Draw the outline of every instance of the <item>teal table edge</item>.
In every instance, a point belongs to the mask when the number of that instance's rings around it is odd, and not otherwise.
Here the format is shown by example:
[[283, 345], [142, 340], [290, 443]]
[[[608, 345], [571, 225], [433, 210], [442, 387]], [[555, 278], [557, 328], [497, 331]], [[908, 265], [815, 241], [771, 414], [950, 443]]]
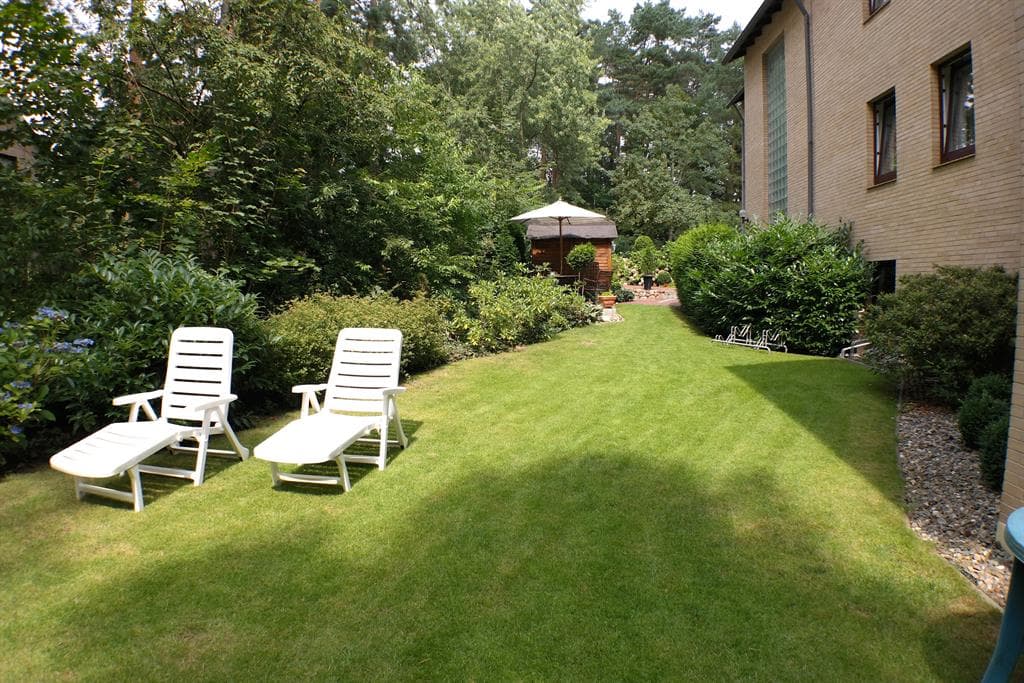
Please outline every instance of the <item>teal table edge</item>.
[[1005, 528], [1004, 543], [1014, 556], [1009, 591], [997, 643], [981, 683], [1004, 683], [1009, 680], [1024, 646], [1024, 565], [1021, 560], [1024, 556], [1024, 508], [1018, 508], [1008, 518]]

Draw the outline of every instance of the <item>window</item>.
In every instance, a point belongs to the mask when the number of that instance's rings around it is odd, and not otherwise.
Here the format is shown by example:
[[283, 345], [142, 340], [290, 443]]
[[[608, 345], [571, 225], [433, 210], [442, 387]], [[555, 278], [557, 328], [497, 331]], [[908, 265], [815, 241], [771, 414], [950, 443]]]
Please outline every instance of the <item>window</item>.
[[873, 261], [874, 271], [869, 291], [871, 301], [874, 302], [880, 294], [893, 293], [896, 288], [896, 260]]
[[868, 0], [868, 8], [869, 14], [873, 14], [883, 7], [889, 3], [889, 0]]
[[764, 70], [766, 102], [767, 162], [769, 210], [773, 213], [787, 210], [787, 142], [784, 43], [780, 41], [764, 55]]
[[938, 65], [940, 92], [940, 129], [941, 161], [946, 162], [974, 154], [975, 148], [973, 75], [971, 52], [967, 50]]
[[871, 105], [873, 117], [874, 159], [873, 163], [874, 171], [874, 183], [878, 184], [895, 180], [897, 174], [896, 167], [896, 102], [894, 90], [876, 99]]
[[0, 168], [5, 169], [12, 169], [12, 170], [17, 168], [17, 157], [7, 154], [0, 153]]

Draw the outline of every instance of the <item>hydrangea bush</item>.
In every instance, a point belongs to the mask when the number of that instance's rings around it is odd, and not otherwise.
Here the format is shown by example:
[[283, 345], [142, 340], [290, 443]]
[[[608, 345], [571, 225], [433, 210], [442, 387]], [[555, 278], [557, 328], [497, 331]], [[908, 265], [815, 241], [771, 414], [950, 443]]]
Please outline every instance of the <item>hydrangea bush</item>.
[[[65, 311], [43, 306], [28, 320], [21, 322], [7, 322], [0, 326], [0, 442], [24, 442], [27, 429], [44, 421], [54, 421], [54, 414], [45, 407], [54, 386], [64, 382], [78, 370], [83, 358], [94, 344], [94, 340], [82, 337], [69, 342], [61, 338], [67, 334], [68, 315]], [[0, 465], [4, 458], [0, 454]]]

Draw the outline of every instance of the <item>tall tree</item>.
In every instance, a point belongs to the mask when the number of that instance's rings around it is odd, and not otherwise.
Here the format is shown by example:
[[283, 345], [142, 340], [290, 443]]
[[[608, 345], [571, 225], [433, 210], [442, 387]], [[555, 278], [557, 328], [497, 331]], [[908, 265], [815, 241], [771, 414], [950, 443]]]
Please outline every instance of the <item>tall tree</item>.
[[717, 17], [706, 13], [688, 17], [684, 10], [672, 8], [667, 0], [644, 0], [627, 20], [613, 11], [606, 22], [592, 22], [588, 25], [602, 69], [598, 89], [600, 104], [612, 123], [604, 132], [601, 165], [614, 184], [611, 194], [592, 186], [595, 198], [609, 203], [624, 232], [668, 239], [699, 222], [722, 218], [739, 198], [739, 131], [736, 113], [728, 107], [728, 101], [742, 85], [742, 73], [737, 65], [721, 65], [724, 49], [736, 38], [736, 27], [721, 32], [716, 27]]

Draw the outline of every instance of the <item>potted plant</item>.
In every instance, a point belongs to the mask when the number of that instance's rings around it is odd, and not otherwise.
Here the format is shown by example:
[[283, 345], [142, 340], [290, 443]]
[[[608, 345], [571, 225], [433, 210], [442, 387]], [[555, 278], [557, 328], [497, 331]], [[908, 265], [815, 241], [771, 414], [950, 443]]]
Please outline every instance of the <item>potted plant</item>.
[[583, 276], [584, 272], [589, 266], [595, 262], [597, 253], [596, 248], [592, 243], [587, 242], [576, 245], [566, 256], [565, 261], [573, 270], [577, 272], [581, 285], [581, 290], [585, 289], [585, 280]]
[[601, 293], [598, 295], [598, 299], [603, 308], [607, 309], [615, 307], [614, 306], [618, 297], [614, 293], [609, 290]]
[[641, 235], [634, 241], [632, 256], [643, 277], [643, 285], [645, 290], [650, 290], [653, 284], [654, 273], [657, 268], [657, 253], [653, 241], [649, 236]]

